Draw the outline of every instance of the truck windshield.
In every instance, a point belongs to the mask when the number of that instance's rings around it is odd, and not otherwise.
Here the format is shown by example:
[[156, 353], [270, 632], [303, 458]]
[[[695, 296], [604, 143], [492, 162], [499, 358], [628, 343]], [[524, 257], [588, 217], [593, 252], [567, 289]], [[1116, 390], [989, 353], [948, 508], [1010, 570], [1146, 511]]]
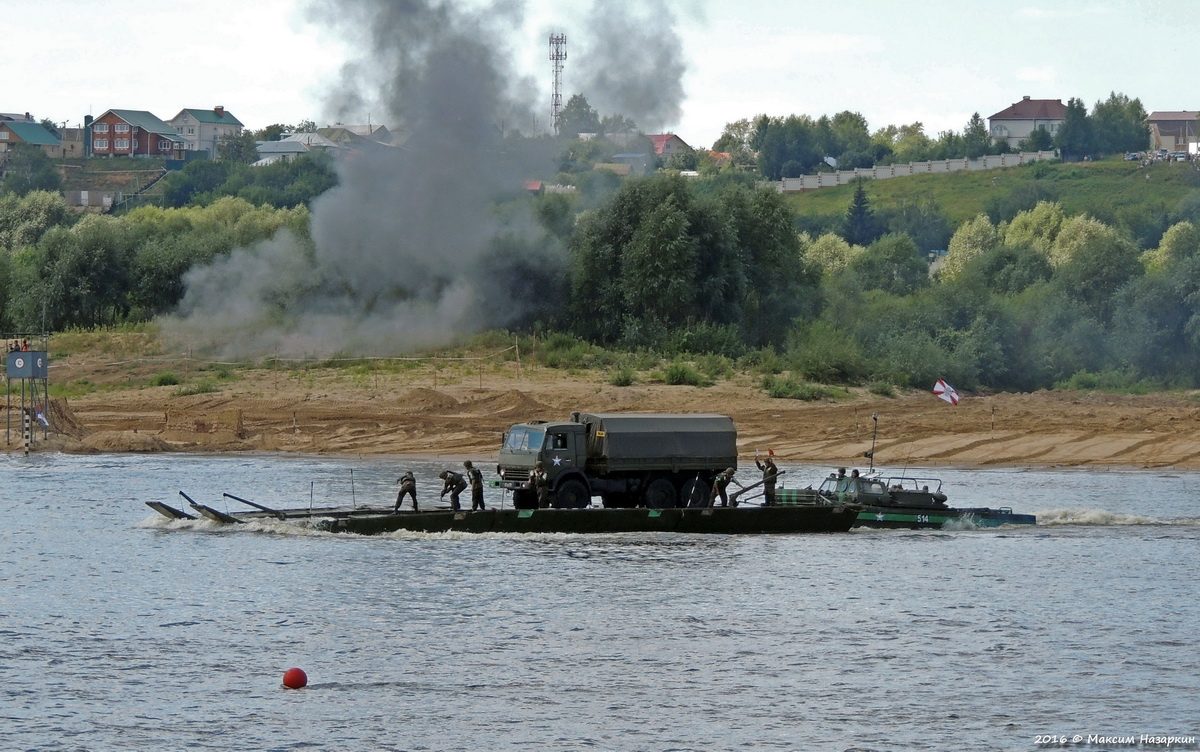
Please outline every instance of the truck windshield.
[[540, 450], [544, 440], [545, 431], [541, 429], [525, 427], [515, 427], [510, 430], [503, 449], [512, 451], [523, 450]]

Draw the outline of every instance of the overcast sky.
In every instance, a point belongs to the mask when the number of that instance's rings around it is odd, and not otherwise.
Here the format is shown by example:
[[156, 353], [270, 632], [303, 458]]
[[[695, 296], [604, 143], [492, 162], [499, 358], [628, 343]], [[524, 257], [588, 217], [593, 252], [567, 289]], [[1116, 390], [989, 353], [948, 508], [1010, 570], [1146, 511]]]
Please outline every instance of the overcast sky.
[[[682, 118], [676, 123], [637, 123], [646, 132], [673, 131], [694, 146], [710, 146], [728, 122], [757, 115], [863, 113], [872, 129], [921, 121], [931, 137], [946, 129], [961, 130], [974, 111], [985, 118], [1025, 96], [1055, 99], [1081, 98], [1090, 106], [1114, 90], [1140, 99], [1147, 111], [1200, 109], [1191, 79], [1200, 39], [1189, 3], [1061, 0], [1004, 4], [975, 1], [820, 0], [669, 0], [687, 64]], [[347, 55], [346, 41], [309, 20], [304, 0], [207, 0], [203, 3], [128, 0], [116, 5], [85, 0], [4, 0], [0, 29], [4, 66], [0, 112], [24, 112], [70, 125], [113, 108], [147, 110], [167, 120], [183, 109], [223, 105], [250, 128], [311, 119], [324, 126], [331, 119], [323, 104]], [[568, 57], [564, 70], [564, 99], [579, 90], [572, 87], [572, 61], [582, 50], [572, 45], [592, 0], [525, 0], [525, 30], [508, 41], [513, 65], [541, 87], [548, 122], [551, 80], [547, 38], [549, 30], [566, 32]], [[379, 113], [361, 112], [356, 122], [380, 121]]]

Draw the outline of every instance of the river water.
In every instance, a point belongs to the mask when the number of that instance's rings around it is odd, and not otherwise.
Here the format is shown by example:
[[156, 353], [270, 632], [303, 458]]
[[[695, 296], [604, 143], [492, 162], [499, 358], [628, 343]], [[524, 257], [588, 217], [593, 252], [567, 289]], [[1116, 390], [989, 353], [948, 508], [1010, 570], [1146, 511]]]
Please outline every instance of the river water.
[[[18, 750], [926, 750], [1044, 750], [1042, 735], [1078, 736], [1086, 749], [1130, 748], [1087, 743], [1088, 736], [1200, 735], [1200, 653], [1196, 650], [1200, 474], [1126, 471], [939, 471], [953, 506], [1005, 506], [1040, 516], [1037, 527], [745, 537], [651, 535], [342, 536], [296, 530], [276, 523], [224, 527], [205, 522], [168, 522], [143, 505], [151, 499], [183, 506], [176, 492], [233, 512], [222, 491], [281, 508], [341, 502], [390, 504], [403, 468], [417, 472], [423, 505], [436, 501], [438, 464], [416, 460], [183, 455], [2, 457], [0, 553], [0, 748]], [[816, 482], [829, 468], [783, 465], [790, 486]], [[283, 672], [294, 665], [307, 671], [310, 685], [300, 692], [280, 688]]]

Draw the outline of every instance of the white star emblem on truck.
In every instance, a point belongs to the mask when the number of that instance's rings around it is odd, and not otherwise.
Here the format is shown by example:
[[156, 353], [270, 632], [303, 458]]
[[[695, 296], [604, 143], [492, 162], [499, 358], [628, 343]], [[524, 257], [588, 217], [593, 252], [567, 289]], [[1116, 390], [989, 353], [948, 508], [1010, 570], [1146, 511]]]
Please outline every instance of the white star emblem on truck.
[[558, 456], [556, 456], [552, 458], [552, 464], [556, 466], [560, 466], [562, 462], [562, 458]]

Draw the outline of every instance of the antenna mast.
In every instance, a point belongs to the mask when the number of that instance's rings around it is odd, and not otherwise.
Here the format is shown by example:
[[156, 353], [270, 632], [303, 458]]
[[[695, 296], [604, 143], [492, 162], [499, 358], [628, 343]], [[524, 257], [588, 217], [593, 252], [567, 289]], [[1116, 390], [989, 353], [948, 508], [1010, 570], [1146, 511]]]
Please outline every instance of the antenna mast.
[[563, 62], [567, 57], [565, 49], [565, 34], [559, 33], [549, 35], [549, 42], [550, 50], [549, 57], [553, 64], [553, 80], [552, 103], [551, 124], [555, 134], [559, 133], [559, 115], [562, 107], [561, 78], [563, 67]]

